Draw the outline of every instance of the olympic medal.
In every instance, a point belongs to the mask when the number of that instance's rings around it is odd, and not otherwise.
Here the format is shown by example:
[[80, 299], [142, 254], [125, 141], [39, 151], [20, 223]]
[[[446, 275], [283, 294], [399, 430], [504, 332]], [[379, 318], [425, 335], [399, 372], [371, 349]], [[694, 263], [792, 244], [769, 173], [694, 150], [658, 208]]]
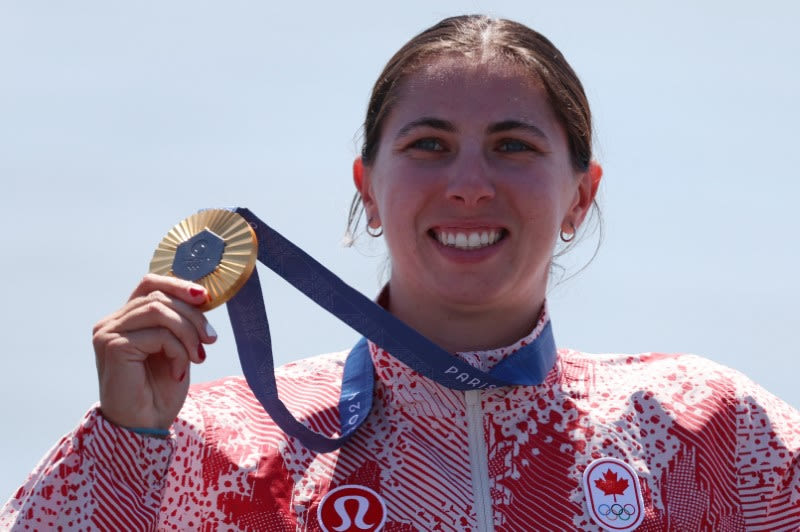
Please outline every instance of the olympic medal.
[[258, 245], [255, 233], [245, 219], [237, 213], [223, 209], [207, 209], [188, 217], [173, 227], [164, 237], [153, 254], [149, 269], [151, 273], [174, 276], [195, 282], [205, 287], [209, 296], [208, 302], [199, 307], [205, 312], [226, 302], [243, 286], [254, 270], [257, 258]]

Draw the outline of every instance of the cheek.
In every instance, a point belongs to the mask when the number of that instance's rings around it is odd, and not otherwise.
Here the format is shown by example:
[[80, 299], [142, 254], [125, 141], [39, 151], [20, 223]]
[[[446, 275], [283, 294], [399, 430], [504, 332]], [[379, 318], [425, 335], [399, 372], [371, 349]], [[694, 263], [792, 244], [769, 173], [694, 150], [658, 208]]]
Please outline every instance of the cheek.
[[542, 253], [545, 248], [550, 252], [555, 243], [558, 236], [564, 214], [561, 203], [562, 196], [555, 187], [535, 187], [527, 190], [523, 200], [518, 196], [514, 207], [521, 215], [525, 239], [532, 243], [532, 252], [537, 254]]
[[404, 213], [408, 211], [406, 193], [402, 188], [389, 186], [382, 182], [381, 186], [376, 187], [375, 191], [376, 197], [376, 210], [388, 239], [390, 234], [407, 223], [403, 220]]
[[521, 187], [517, 187], [511, 192], [510, 197], [518, 212], [521, 212], [524, 219], [533, 222], [542, 223], [555, 216], [555, 212], [559, 209], [560, 199], [558, 188], [543, 180], [531, 180]]
[[546, 175], [546, 177], [531, 180], [528, 184], [527, 190], [521, 191], [527, 199], [532, 216], [541, 219], [550, 218], [557, 219], [558, 224], [569, 209], [572, 203], [577, 185], [577, 183], [572, 175], [560, 169]]
[[385, 200], [382, 204], [381, 215], [381, 219], [386, 231], [398, 235], [403, 235], [414, 230], [418, 210], [416, 202], [406, 193], [401, 190], [396, 193], [391, 193], [387, 195]]
[[406, 226], [414, 220], [424, 209], [431, 196], [422, 183], [418, 183], [411, 179], [403, 179], [392, 176], [391, 178], [382, 180], [375, 189], [377, 204], [381, 218], [385, 225], [391, 225]]

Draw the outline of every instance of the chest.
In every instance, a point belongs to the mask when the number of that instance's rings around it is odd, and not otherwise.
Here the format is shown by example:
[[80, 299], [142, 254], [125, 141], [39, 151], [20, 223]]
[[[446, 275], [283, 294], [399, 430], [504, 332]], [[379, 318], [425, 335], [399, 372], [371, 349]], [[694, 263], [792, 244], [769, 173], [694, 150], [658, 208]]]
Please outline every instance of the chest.
[[[336, 453], [315, 454], [288, 440], [276, 448], [253, 448], [234, 457], [229, 452], [205, 459], [203, 486], [207, 496], [205, 522], [227, 523], [238, 529], [331, 530], [349, 523], [357, 530], [421, 530], [458, 530], [597, 529], [590, 506], [615, 518], [623, 531], [625, 521], [642, 521], [636, 530], [723, 528], [736, 530], [743, 528], [735, 498], [735, 474], [730, 467], [734, 444], [723, 440], [707, 445], [715, 431], [691, 430], [665, 412], [636, 404], [610, 418], [606, 412], [593, 412], [590, 404], [555, 397], [493, 396], [472, 398], [460, 392], [433, 401], [385, 400], [379, 394], [374, 411], [353, 439]], [[582, 478], [588, 466], [608, 456], [628, 464], [636, 474], [641, 505], [625, 505], [624, 501], [636, 500], [636, 486], [619, 475], [598, 477], [602, 489], [591, 499]]]

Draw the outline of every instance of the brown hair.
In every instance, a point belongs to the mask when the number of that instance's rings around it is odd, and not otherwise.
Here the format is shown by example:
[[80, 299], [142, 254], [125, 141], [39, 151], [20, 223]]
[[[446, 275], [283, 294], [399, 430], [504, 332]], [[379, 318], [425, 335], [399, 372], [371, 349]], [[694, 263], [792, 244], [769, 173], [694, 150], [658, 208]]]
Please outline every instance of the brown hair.
[[[383, 124], [396, 103], [398, 89], [403, 81], [418, 68], [433, 58], [446, 54], [462, 54], [468, 56], [478, 54], [493, 54], [529, 69], [543, 84], [554, 112], [566, 133], [572, 165], [576, 171], [587, 171], [592, 155], [592, 135], [591, 112], [582, 84], [559, 50], [544, 36], [522, 24], [504, 19], [495, 19], [482, 15], [464, 15], [445, 19], [411, 39], [387, 63], [373, 87], [363, 127], [362, 162], [366, 166], [374, 163], [380, 142]], [[348, 221], [348, 235], [352, 237], [363, 213], [360, 195], [357, 191], [351, 203]]]

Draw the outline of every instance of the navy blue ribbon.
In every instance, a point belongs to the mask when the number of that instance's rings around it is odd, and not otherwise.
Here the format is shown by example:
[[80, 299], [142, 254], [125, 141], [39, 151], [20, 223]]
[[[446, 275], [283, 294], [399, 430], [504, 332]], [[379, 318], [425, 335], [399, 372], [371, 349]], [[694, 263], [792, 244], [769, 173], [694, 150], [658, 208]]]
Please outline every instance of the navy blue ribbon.
[[255, 270], [242, 288], [227, 304], [243, 372], [250, 387], [267, 412], [285, 433], [296, 438], [307, 448], [320, 452], [329, 452], [342, 446], [366, 418], [371, 407], [374, 382], [374, 371], [366, 339], [370, 340], [412, 369], [446, 387], [457, 390], [471, 390], [514, 385], [540, 385], [555, 363], [556, 351], [551, 325], [547, 323], [536, 340], [503, 360], [489, 372], [479, 370], [447, 352], [345, 283], [322, 265], [244, 208], [236, 208], [237, 212], [253, 227], [258, 239], [258, 259], [277, 274], [363, 336], [350, 353], [345, 363], [339, 409], [341, 429], [339, 438], [329, 438], [311, 430], [295, 418], [278, 397], [268, 322], [258, 276]]

